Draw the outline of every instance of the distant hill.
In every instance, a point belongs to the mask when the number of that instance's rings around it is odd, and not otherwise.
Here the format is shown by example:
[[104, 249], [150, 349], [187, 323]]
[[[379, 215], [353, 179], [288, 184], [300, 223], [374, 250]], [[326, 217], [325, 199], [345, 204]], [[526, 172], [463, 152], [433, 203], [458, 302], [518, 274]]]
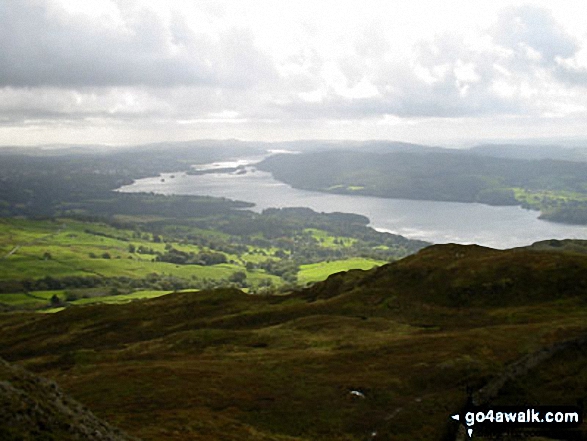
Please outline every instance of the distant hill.
[[532, 250], [575, 253], [583, 254], [587, 254], [587, 240], [570, 239], [566, 239], [562, 240], [551, 239], [551, 240], [540, 241], [533, 244], [525, 248]]
[[[247, 295], [236, 289], [178, 293], [130, 304], [72, 307], [55, 314], [0, 313], [0, 354], [9, 360], [25, 363], [30, 369], [57, 380], [67, 392], [87, 405], [93, 412], [135, 436], [152, 440], [338, 441], [389, 440], [453, 440], [458, 424], [449, 418], [467, 403], [468, 392], [480, 390], [485, 384], [497, 384], [491, 398], [503, 404], [574, 404], [585, 396], [587, 378], [582, 367], [587, 360], [587, 255], [530, 249], [496, 250], [482, 247], [449, 244], [430, 246], [407, 258], [367, 271], [355, 270], [331, 275], [327, 280], [285, 295]], [[568, 434], [558, 433], [542, 439], [569, 439]], [[584, 426], [578, 434], [586, 439]]]
[[330, 193], [372, 196], [390, 198], [478, 203], [493, 205], [517, 205], [542, 211], [541, 218], [553, 221], [587, 225], [587, 162], [576, 162], [547, 159], [524, 159], [484, 156], [470, 151], [413, 147], [409, 149], [392, 148], [388, 151], [378, 148], [374, 151], [355, 149], [351, 151], [343, 149], [306, 152], [295, 155], [276, 155], [268, 157], [257, 165], [259, 169], [270, 172], [275, 178], [296, 188]]
[[543, 159], [547, 159], [584, 162], [587, 161], [587, 148], [573, 147], [564, 147], [553, 145], [529, 145], [507, 144], [486, 144], [473, 147], [467, 150], [470, 152], [478, 155], [502, 158], [536, 160]]
[[312, 152], [334, 150], [359, 151], [362, 152], [378, 152], [382, 153], [386, 152], [409, 151], [438, 151], [449, 150], [438, 147], [397, 141], [379, 140], [356, 141], [348, 140], [298, 140], [296, 141], [284, 141], [265, 144], [268, 149], [273, 149], [303, 152]]

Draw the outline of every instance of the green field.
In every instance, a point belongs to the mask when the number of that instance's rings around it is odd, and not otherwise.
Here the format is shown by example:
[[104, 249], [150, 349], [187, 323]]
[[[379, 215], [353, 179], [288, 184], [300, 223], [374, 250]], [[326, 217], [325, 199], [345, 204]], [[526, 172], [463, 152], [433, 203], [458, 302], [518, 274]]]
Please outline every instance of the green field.
[[310, 233], [323, 247], [334, 248], [343, 248], [351, 246], [357, 242], [356, 238], [346, 237], [342, 236], [342, 237], [332, 235], [325, 231], [316, 229], [308, 228], [303, 231]]
[[298, 280], [300, 284], [306, 284], [312, 282], [325, 280], [329, 275], [343, 271], [355, 269], [367, 270], [377, 266], [383, 265], [388, 262], [370, 259], [358, 258], [354, 258], [337, 261], [323, 262], [305, 265], [301, 265]]
[[128, 294], [108, 295], [90, 295], [74, 300], [67, 300], [67, 295], [65, 290], [56, 290], [54, 291], [35, 291], [28, 293], [8, 293], [0, 294], [0, 303], [20, 309], [30, 309], [39, 310], [42, 312], [52, 312], [63, 309], [64, 307], [52, 305], [51, 300], [52, 296], [57, 296], [60, 300], [68, 305], [85, 305], [97, 303], [116, 304], [129, 302], [135, 300], [139, 300], [153, 298], [168, 294], [171, 291], [143, 290], [139, 290]]
[[53, 294], [57, 295], [60, 299], [64, 299], [64, 293], [61, 291], [44, 291], [50, 294], [47, 298], [43, 298], [42, 293], [44, 293], [39, 291], [25, 294], [26, 293], [6, 293], [0, 294], [0, 304], [3, 304], [20, 309], [42, 309], [50, 306], [50, 299]]
[[[232, 274], [239, 271], [244, 272], [248, 283], [253, 286], [268, 280], [275, 285], [281, 284], [281, 279], [260, 269], [247, 270], [244, 265], [246, 261], [255, 260], [258, 255], [245, 253], [241, 259], [231, 253], [224, 253], [228, 263], [212, 265], [180, 265], [168, 262], [156, 261], [156, 255], [150, 253], [165, 253], [167, 246], [186, 253], [211, 252], [206, 248], [170, 240], [166, 243], [153, 241], [153, 235], [144, 232], [137, 238], [133, 231], [115, 228], [104, 224], [62, 219], [56, 222], [13, 219], [3, 219], [0, 223], [0, 248], [1, 254], [0, 281], [39, 279], [49, 276], [53, 278], [96, 276], [102, 278], [117, 278], [124, 277], [134, 279], [146, 278], [154, 274], [167, 277], [175, 277], [188, 280], [201, 279], [228, 280]], [[21, 299], [23, 304], [38, 303], [36, 299], [30, 297]], [[149, 253], [130, 252], [130, 246], [137, 250], [143, 247]], [[268, 255], [273, 250], [267, 249], [262, 252]], [[205, 230], [199, 230], [198, 234], [205, 234]], [[215, 232], [211, 232], [212, 237], [218, 236]], [[261, 251], [250, 249], [249, 253]]]
[[557, 208], [561, 205], [571, 203], [587, 203], [587, 195], [581, 193], [561, 190], [557, 191], [545, 190], [536, 191], [520, 188], [513, 188], [515, 198], [525, 207], [545, 211]]
[[[0, 303], [12, 308], [45, 310], [61, 306], [49, 302], [54, 294], [69, 306], [98, 302], [117, 303], [148, 297], [138, 292], [165, 293], [189, 288], [195, 290], [220, 286], [236, 286], [250, 293], [263, 292], [293, 283], [304, 285], [326, 279], [330, 274], [353, 269], [366, 269], [385, 263], [382, 259], [355, 257], [366, 249], [367, 244], [354, 237], [336, 234], [316, 228], [303, 228], [295, 235], [268, 242], [261, 234], [248, 239], [257, 245], [239, 243], [239, 248], [229, 245], [240, 238], [216, 231], [164, 222], [159, 234], [139, 229], [122, 228], [103, 223], [62, 218], [53, 220], [0, 219]], [[225, 263], [207, 264], [188, 264], [161, 260], [172, 252], [191, 256], [209, 253], [223, 256]], [[369, 248], [375, 252], [389, 253], [392, 248], [383, 244]]]
[[169, 294], [169, 291], [154, 291], [142, 290], [129, 294], [124, 294], [99, 297], [93, 297], [76, 300], [70, 303], [74, 305], [84, 305], [96, 303], [116, 304], [125, 303], [135, 300], [138, 300], [154, 298]]

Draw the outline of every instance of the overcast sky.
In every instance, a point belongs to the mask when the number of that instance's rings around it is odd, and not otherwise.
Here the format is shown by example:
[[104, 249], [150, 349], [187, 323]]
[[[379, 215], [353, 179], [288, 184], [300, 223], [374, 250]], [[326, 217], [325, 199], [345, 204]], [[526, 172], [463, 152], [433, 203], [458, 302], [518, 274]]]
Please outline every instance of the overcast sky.
[[373, 1], [284, 1], [76, 0], [1, 0], [0, 5], [0, 144], [89, 143], [133, 144], [154, 141], [224, 138], [251, 140], [336, 139], [384, 139], [445, 145], [461, 141], [503, 138], [587, 137], [587, 42], [586, 7], [583, 1]]

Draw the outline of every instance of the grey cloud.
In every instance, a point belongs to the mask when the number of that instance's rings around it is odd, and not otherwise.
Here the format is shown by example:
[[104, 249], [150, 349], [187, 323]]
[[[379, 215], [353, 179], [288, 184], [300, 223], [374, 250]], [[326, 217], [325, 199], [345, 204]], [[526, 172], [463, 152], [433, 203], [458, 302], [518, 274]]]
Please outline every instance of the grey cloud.
[[570, 85], [577, 86], [587, 86], [587, 69], [582, 68], [559, 66], [555, 67], [555, 74], [557, 79]]
[[324, 100], [318, 103], [298, 101], [292, 102], [282, 106], [281, 110], [293, 114], [300, 119], [327, 118], [357, 119], [379, 117], [385, 115], [392, 115], [402, 117], [439, 117], [443, 118], [464, 117], [519, 113], [524, 107], [514, 100], [506, 100], [491, 93], [484, 88], [474, 88], [468, 92], [468, 96], [461, 96], [450, 77], [447, 80], [433, 85], [426, 84], [413, 78], [402, 81], [397, 79], [397, 87], [391, 91], [380, 96], [365, 98], [348, 98], [340, 96], [332, 92], [326, 96]]
[[[363, 78], [368, 78], [379, 92], [379, 96], [353, 99], [338, 95], [334, 90], [330, 90], [321, 102], [306, 102], [301, 99], [294, 99], [281, 107], [300, 118], [372, 118], [388, 114], [403, 117], [468, 117], [540, 113], [551, 99], [541, 100], [541, 92], [557, 82], [566, 85], [587, 85], [587, 71], [560, 60], [572, 60], [580, 48], [554, 19], [550, 11], [534, 7], [508, 8], [500, 15], [496, 24], [488, 30], [496, 47], [468, 47], [457, 33], [440, 35], [431, 40], [419, 42], [414, 48], [413, 57], [407, 62], [389, 58], [385, 62], [380, 49], [391, 50], [372, 29], [371, 36], [376, 50], [369, 53], [362, 38], [358, 40], [356, 53], [338, 60], [339, 69], [345, 76], [350, 87], [354, 86]], [[465, 66], [471, 66], [475, 74], [466, 79], [460, 74]], [[525, 84], [531, 84], [537, 95], [522, 93]], [[420, 77], [418, 70], [429, 72], [434, 79]], [[506, 89], [500, 89], [500, 83], [507, 85]]]
[[[561, 64], [561, 60], [568, 60], [574, 58], [580, 48], [578, 44], [555, 20], [551, 13], [544, 9], [528, 6], [511, 8], [502, 13], [498, 22], [492, 31], [495, 42], [503, 47], [512, 51], [514, 55], [508, 66], [519, 71], [532, 71], [537, 65], [550, 71], [555, 79], [567, 85], [587, 86], [587, 69], [576, 67], [571, 65]], [[528, 52], [528, 47], [540, 55], [540, 60], [534, 59]]]
[[169, 26], [153, 13], [145, 10], [124, 11], [132, 16], [125, 16], [125, 28], [115, 27], [101, 21], [71, 17], [42, 1], [24, 2], [0, 2], [0, 86], [28, 87], [49, 86], [66, 87], [95, 86], [161, 86], [190, 85], [246, 87], [256, 82], [263, 76], [272, 75], [270, 63], [254, 47], [251, 37], [245, 32], [236, 30], [222, 34], [216, 40], [194, 33], [177, 15]]
[[413, 79], [406, 79], [405, 85], [395, 94], [388, 98], [391, 103], [395, 103], [396, 110], [394, 114], [399, 116], [416, 117], [466, 117], [517, 113], [521, 110], [519, 103], [514, 100], [505, 99], [498, 96], [491, 90], [487, 82], [467, 83], [468, 88], [465, 94], [461, 94], [458, 86], [458, 82], [453, 72], [449, 72], [443, 80], [433, 84], [426, 84]]
[[[334, 90], [329, 90], [321, 102], [306, 102], [300, 99], [293, 100], [282, 106], [283, 111], [293, 113], [296, 117], [304, 119], [315, 118], [369, 118], [391, 115], [402, 117], [462, 117], [520, 113], [525, 107], [525, 103], [517, 96], [506, 98], [498, 95], [492, 88], [496, 73], [493, 64], [495, 60], [493, 54], [479, 53], [465, 47], [458, 37], [449, 34], [440, 36], [432, 41], [420, 42], [415, 51], [414, 65], [397, 60], [382, 61], [376, 53], [373, 58], [351, 54], [346, 58], [339, 60], [340, 71], [344, 74], [349, 87], [353, 87], [363, 78], [368, 78], [379, 92], [377, 96], [365, 98], [350, 98], [338, 95]], [[416, 67], [434, 72], [437, 68], [443, 70], [444, 74], [437, 77], [435, 81], [427, 81], [416, 74]], [[471, 64], [474, 68], [475, 80], [464, 80], [456, 73], [463, 64]]]
[[518, 60], [527, 63], [532, 61], [525, 48], [530, 48], [542, 56], [539, 63], [549, 65], [555, 63], [557, 57], [565, 58], [572, 57], [578, 50], [577, 43], [559, 26], [550, 12], [541, 8], [529, 6], [510, 8], [503, 12], [492, 32], [495, 42], [502, 46], [513, 50]]
[[[153, 120], [202, 119], [227, 111], [237, 112], [239, 118], [252, 120], [277, 119], [288, 122], [315, 119], [366, 119], [392, 115], [403, 117], [462, 117], [528, 113], [537, 108], [531, 98], [520, 93], [520, 83], [525, 82], [538, 89], [553, 79], [568, 84], [587, 84], [587, 72], [559, 62], [561, 58], [571, 59], [578, 51], [577, 43], [562, 30], [547, 11], [534, 8], [508, 9], [490, 31], [496, 44], [509, 50], [510, 55], [487, 48], [468, 48], [458, 35], [446, 34], [417, 45], [412, 58], [401, 59], [393, 53], [393, 42], [386, 39], [384, 30], [372, 27], [357, 36], [353, 50], [335, 60], [350, 89], [367, 80], [380, 92], [373, 97], [348, 98], [330, 89], [321, 102], [307, 102], [300, 97], [330, 85], [324, 73], [326, 64], [332, 60], [310, 45], [302, 47], [286, 61], [295, 67], [278, 79], [269, 57], [257, 51], [250, 32], [234, 29], [212, 36], [200, 34], [188, 26], [181, 15], [174, 15], [169, 22], [148, 11], [135, 9], [131, 2], [120, 1], [124, 28], [99, 20], [92, 21], [72, 17], [40, 0], [0, 2], [0, 120], [23, 121], [30, 118], [79, 121], [88, 118], [131, 120]], [[433, 72], [441, 67], [446, 71], [431, 82], [419, 76], [416, 67]], [[469, 63], [473, 67], [477, 78], [469, 80], [459, 77], [458, 70]], [[515, 91], [508, 95], [495, 91], [496, 80], [504, 80]], [[527, 47], [542, 55], [539, 60], [528, 56]], [[500, 72], [494, 65], [506, 67], [509, 73]], [[124, 100], [125, 92], [130, 96], [129, 103]]]

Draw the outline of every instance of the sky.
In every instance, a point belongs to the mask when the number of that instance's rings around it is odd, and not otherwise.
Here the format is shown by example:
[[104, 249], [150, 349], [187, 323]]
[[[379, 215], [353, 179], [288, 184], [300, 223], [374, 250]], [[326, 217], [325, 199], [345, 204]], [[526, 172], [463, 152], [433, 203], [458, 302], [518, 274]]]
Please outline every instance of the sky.
[[307, 139], [382, 139], [440, 145], [487, 140], [540, 138], [557, 139], [587, 139], [587, 32], [583, 1], [481, 1], [459, 0], [434, 1], [248, 0], [183, 1], [179, 0], [4, 0], [0, 2], [0, 145], [71, 144], [132, 144], [199, 139], [234, 139], [268, 141]]

